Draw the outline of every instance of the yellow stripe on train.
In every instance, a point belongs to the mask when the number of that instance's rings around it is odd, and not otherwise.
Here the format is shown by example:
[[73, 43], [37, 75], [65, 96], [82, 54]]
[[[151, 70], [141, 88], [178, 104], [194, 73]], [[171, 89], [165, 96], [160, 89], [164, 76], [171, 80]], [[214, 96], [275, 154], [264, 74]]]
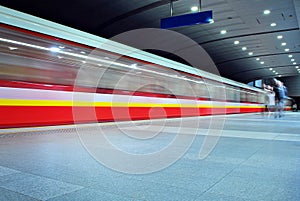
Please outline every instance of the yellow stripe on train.
[[257, 105], [229, 105], [225, 103], [223, 104], [218, 105], [214, 104], [191, 104], [169, 103], [145, 103], [127, 102], [129, 103], [123, 102], [95, 102], [81, 101], [59, 100], [36, 100], [4, 99], [0, 99], [0, 106], [68, 106], [73, 107], [71, 106], [84, 107], [158, 107], [189, 108], [262, 108], [265, 106]]

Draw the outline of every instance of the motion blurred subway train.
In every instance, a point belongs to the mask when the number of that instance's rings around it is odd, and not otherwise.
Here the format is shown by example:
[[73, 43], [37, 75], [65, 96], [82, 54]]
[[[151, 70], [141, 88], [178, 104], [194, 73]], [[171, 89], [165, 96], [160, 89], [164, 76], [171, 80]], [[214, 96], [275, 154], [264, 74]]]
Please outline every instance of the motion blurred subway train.
[[[265, 94], [263, 90], [223, 78], [219, 76], [173, 61], [83, 32], [0, 6], [1, 33], [0, 43], [0, 128], [26, 127], [114, 121], [125, 121], [164, 118], [171, 118], [239, 113], [260, 112], [264, 109]], [[123, 55], [123, 52], [134, 52], [130, 55]]]

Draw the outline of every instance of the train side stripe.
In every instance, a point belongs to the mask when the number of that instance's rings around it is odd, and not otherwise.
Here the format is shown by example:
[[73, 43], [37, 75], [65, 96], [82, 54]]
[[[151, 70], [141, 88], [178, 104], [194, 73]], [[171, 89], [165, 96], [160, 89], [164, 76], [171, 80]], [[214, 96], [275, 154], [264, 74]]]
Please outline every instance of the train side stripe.
[[181, 108], [179, 107], [188, 108], [260, 108], [264, 106], [258, 105], [233, 105], [223, 104], [219, 105], [215, 104], [191, 104], [169, 103], [147, 103], [131, 102], [125, 103], [127, 102], [95, 102], [81, 101], [59, 100], [31, 100], [11, 99], [0, 99], [0, 106], [71, 106], [69, 107], [78, 106], [101, 107], [164, 107], [168, 107]]

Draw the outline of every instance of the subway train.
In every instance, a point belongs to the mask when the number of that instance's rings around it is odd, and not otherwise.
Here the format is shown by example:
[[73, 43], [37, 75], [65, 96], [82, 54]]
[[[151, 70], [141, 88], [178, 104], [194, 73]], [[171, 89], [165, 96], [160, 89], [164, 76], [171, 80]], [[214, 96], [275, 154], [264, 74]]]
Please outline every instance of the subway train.
[[[83, 123], [142, 120], [162, 118], [177, 118], [197, 116], [259, 112], [264, 111], [265, 91], [212, 74], [197, 69], [193, 69], [189, 66], [141, 51], [116, 42], [109, 41], [109, 46], [104, 44], [109, 40], [3, 7], [0, 7], [1, 33], [0, 42], [0, 128], [10, 128], [40, 126], [50, 126]], [[129, 55], [122, 55], [129, 50], [135, 54]]]

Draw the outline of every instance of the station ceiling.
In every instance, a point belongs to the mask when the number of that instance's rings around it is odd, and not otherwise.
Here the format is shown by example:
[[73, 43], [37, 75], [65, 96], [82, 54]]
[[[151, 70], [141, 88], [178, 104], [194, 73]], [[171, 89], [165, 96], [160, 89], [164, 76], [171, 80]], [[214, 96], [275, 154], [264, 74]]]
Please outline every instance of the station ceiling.
[[[238, 81], [246, 83], [257, 79], [279, 77], [300, 76], [300, 29], [300, 0], [185, 0], [173, 0], [173, 15], [179, 15], [194, 12], [191, 8], [197, 6], [201, 11], [212, 10], [214, 23], [196, 25], [170, 29], [190, 38], [206, 50], [213, 60], [222, 76]], [[160, 28], [160, 18], [170, 17], [170, 0], [83, 0], [62, 1], [54, 0], [50, 1], [32, 0], [1, 0], [1, 5], [46, 19], [87, 32], [106, 38], [113, 38], [117, 35], [132, 30], [144, 28]], [[182, 46], [171, 54], [164, 51], [147, 50], [171, 59], [183, 62], [176, 54], [182, 51]], [[194, 49], [186, 45], [185, 50]], [[201, 60], [198, 66], [193, 66], [201, 69]], [[226, 34], [221, 34], [221, 30], [226, 30]], [[120, 41], [133, 45], [128, 41]], [[140, 36], [142, 40], [148, 40]], [[173, 41], [174, 45], [178, 41]]]

